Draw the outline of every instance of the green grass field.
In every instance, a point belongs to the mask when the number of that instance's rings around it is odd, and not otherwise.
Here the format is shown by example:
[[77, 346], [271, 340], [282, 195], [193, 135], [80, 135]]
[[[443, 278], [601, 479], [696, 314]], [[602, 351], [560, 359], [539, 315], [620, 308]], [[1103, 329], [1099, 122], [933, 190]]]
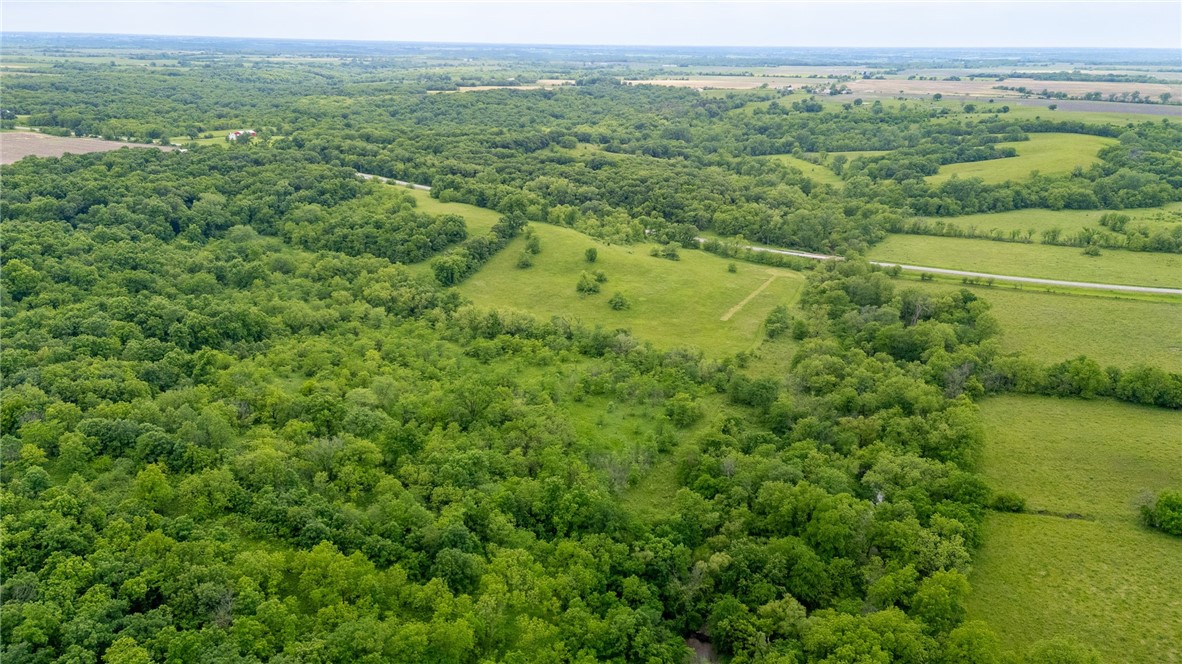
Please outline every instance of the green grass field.
[[[805, 281], [801, 273], [742, 263], [735, 274], [727, 272], [727, 260], [700, 251], [682, 250], [680, 262], [649, 256], [649, 245], [606, 246], [574, 230], [535, 223], [531, 226], [540, 238], [542, 251], [528, 270], [515, 267], [526, 242], [518, 237], [459, 288], [462, 294], [481, 306], [517, 309], [542, 317], [568, 316], [585, 324], [628, 329], [638, 338], [660, 347], [695, 346], [715, 358], [758, 346], [767, 312], [780, 303], [794, 304]], [[598, 294], [582, 296], [574, 289], [582, 271], [602, 270], [608, 278]], [[618, 291], [632, 303], [630, 309], [615, 311], [607, 302]], [[596, 246], [599, 258], [595, 264], [585, 262], [584, 251]], [[742, 303], [727, 321], [720, 319]]]
[[[891, 235], [867, 254], [873, 260], [898, 262], [908, 264], [1007, 275], [1103, 283], [1164, 287], [1182, 287], [1182, 255], [1114, 250], [1104, 250], [1099, 257], [1084, 256], [1079, 248], [1048, 245], [999, 242], [989, 240], [907, 235]], [[1037, 289], [1033, 284], [1027, 289]]]
[[985, 523], [984, 544], [976, 555], [969, 617], [987, 620], [998, 632], [1007, 647], [1020, 652], [1037, 640], [1055, 637], [1078, 639], [1099, 651], [1107, 662], [1176, 663], [1182, 659], [1182, 540], [1145, 529], [1138, 524], [1133, 503], [1141, 491], [1182, 486], [1182, 413], [1104, 401], [1062, 400], [1043, 397], [1009, 396], [986, 399], [981, 406], [988, 433], [982, 471], [996, 489], [1016, 491], [1027, 499], [1028, 509], [1080, 515], [1084, 518], [1029, 514], [991, 514]]
[[[1018, 352], [1045, 363], [1053, 363], [1085, 355], [1105, 366], [1129, 367], [1138, 364], [1148, 364], [1165, 370], [1182, 373], [1182, 298], [1145, 301], [1095, 292], [1083, 294], [1056, 293], [1016, 288], [998, 284], [993, 287], [966, 286], [991, 305], [991, 313], [1001, 326], [1000, 342], [1003, 352]], [[908, 281], [895, 284], [898, 289], [914, 287], [935, 292], [943, 292], [967, 287], [956, 283]]]
[[[1068, 234], [1087, 228], [1104, 230], [1099, 223], [1100, 217], [1114, 211], [1106, 210], [1068, 210], [1024, 209], [999, 213], [966, 215], [962, 216], [926, 218], [929, 223], [943, 222], [966, 229], [974, 228], [979, 232], [989, 233], [995, 228], [1008, 237], [1010, 231], [1017, 230], [1025, 235], [1030, 229], [1034, 231], [1032, 238], [1037, 242], [1042, 231], [1056, 228]], [[1115, 211], [1130, 217], [1130, 226], [1144, 225], [1153, 230], [1160, 228], [1171, 228], [1176, 224], [1182, 223], [1182, 202], [1174, 202], [1159, 208], [1145, 208]]]
[[784, 154], [780, 155], [770, 155], [766, 157], [798, 169], [815, 182], [832, 185], [838, 187], [843, 186], [843, 181], [838, 175], [828, 168], [790, 155]]
[[399, 188], [414, 197], [417, 209], [423, 212], [434, 215], [445, 214], [455, 214], [463, 217], [470, 235], [476, 235], [487, 234], [502, 215], [492, 210], [462, 203], [450, 202], [442, 202], [430, 196], [430, 192], [406, 187]]
[[1028, 141], [1000, 143], [1001, 147], [1014, 147], [1019, 154], [1015, 157], [946, 165], [941, 167], [938, 173], [927, 178], [930, 183], [943, 182], [955, 175], [964, 178], [977, 177], [989, 183], [1026, 179], [1035, 170], [1045, 174], [1070, 172], [1077, 166], [1087, 167], [1099, 161], [1097, 154], [1102, 148], [1115, 143], [1115, 139], [1078, 134], [1054, 133], [1031, 134]]

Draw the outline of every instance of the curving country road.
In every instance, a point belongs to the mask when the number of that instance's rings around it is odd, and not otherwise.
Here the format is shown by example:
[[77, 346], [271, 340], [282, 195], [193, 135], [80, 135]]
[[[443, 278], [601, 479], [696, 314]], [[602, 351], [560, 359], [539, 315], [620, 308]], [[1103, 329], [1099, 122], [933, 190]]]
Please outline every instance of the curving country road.
[[393, 179], [371, 174], [362, 173], [358, 172], [357, 175], [362, 178], [367, 180], [374, 179], [382, 182], [411, 188], [424, 191], [430, 191], [431, 187], [426, 185], [418, 184], [400, 180]]
[[[985, 273], [880, 261], [868, 261], [872, 264], [881, 267], [897, 267], [906, 270], [953, 276], [989, 279], [997, 281], [1098, 290], [1174, 295], [1182, 295], [1182, 288], [1155, 287], [1060, 280]], [[818, 260], [844, 260], [839, 256], [793, 250], [748, 246], [741, 247], [758, 252], [764, 252]], [[401, 186], [408, 186], [417, 190], [430, 191], [430, 186], [392, 179], [370, 174], [358, 173], [364, 179], [373, 179]], [[706, 238], [696, 237], [699, 243], [705, 242]]]

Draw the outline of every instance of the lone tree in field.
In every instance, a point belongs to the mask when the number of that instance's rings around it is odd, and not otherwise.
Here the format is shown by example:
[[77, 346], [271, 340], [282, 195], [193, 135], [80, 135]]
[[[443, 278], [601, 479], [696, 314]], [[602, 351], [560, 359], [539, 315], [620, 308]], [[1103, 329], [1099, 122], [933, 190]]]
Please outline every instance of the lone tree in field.
[[597, 261], [597, 257], [598, 253], [596, 247], [590, 247], [585, 250], [585, 258], [586, 262], [590, 263], [594, 263]]

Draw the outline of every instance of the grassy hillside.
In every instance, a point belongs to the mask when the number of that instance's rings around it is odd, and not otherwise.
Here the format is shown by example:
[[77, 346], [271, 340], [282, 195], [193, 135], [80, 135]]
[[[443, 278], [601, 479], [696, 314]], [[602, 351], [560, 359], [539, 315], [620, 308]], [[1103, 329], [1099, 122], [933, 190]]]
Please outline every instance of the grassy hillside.
[[[635, 336], [661, 347], [697, 346], [716, 358], [754, 347], [762, 337], [761, 326], [769, 311], [778, 304], [795, 302], [803, 285], [803, 276], [796, 272], [740, 263], [736, 273], [727, 272], [727, 260], [699, 251], [682, 251], [679, 262], [649, 256], [649, 246], [607, 246], [571, 229], [536, 224], [532, 227], [541, 240], [542, 251], [527, 270], [515, 267], [526, 241], [519, 237], [460, 287], [461, 293], [482, 306], [515, 308], [542, 317], [568, 315], [586, 324], [630, 329]], [[608, 278], [597, 295], [580, 295], [575, 288], [583, 271], [602, 270]], [[631, 303], [627, 310], [613, 310], [607, 302], [618, 291]], [[583, 252], [592, 246], [598, 249], [597, 263], [587, 263]], [[726, 321], [720, 319], [744, 302]]]
[[895, 261], [910, 264], [1009, 275], [1106, 283], [1166, 287], [1182, 287], [1182, 255], [1106, 250], [1098, 257], [1084, 256], [1079, 248], [1036, 244], [1003, 243], [988, 240], [907, 235], [892, 235], [868, 252], [872, 260]]
[[1077, 134], [1044, 133], [1031, 135], [1028, 141], [999, 143], [1000, 147], [1014, 147], [1018, 153], [1017, 157], [947, 165], [941, 167], [938, 173], [927, 178], [929, 182], [938, 183], [946, 180], [955, 175], [963, 178], [976, 177], [990, 183], [1025, 179], [1034, 170], [1047, 174], [1071, 172], [1076, 166], [1087, 167], [1099, 161], [1097, 154], [1102, 148], [1115, 143], [1115, 139]]
[[[1147, 301], [1096, 293], [1088, 294], [1055, 293], [998, 285], [994, 287], [969, 286], [977, 295], [990, 303], [992, 315], [998, 320], [1001, 329], [1000, 342], [1004, 352], [1020, 351], [1026, 356], [1048, 363], [1058, 362], [1084, 354], [1105, 366], [1128, 367], [1137, 364], [1149, 364], [1172, 372], [1182, 372], [1182, 298]], [[913, 281], [899, 284], [899, 288], [916, 287], [937, 293], [967, 287], [954, 283]]]
[[800, 170], [808, 177], [821, 184], [828, 184], [840, 187], [843, 183], [842, 179], [829, 168], [815, 164], [811, 162], [788, 155], [771, 155], [766, 158], [776, 160], [786, 165], [794, 167]]
[[1182, 540], [1144, 529], [1137, 523], [1133, 503], [1142, 491], [1182, 486], [1182, 413], [1137, 407], [1112, 402], [1009, 396], [988, 399], [981, 404], [988, 435], [982, 471], [995, 488], [1017, 492], [1028, 500], [1028, 509], [1080, 516], [1076, 518], [1030, 514], [990, 515], [971, 581], [970, 616], [989, 621], [1009, 647], [1018, 650], [1039, 639], [1057, 636], [1083, 640], [1113, 662], [1179, 662], [1182, 654], [1177, 637], [1182, 631]]

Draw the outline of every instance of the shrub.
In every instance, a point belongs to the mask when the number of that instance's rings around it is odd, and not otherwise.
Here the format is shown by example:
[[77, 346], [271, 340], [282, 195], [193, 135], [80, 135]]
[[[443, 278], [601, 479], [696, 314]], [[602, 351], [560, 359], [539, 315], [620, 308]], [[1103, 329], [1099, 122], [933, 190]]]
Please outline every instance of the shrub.
[[676, 242], [671, 242], [661, 247], [653, 247], [650, 251], [650, 255], [675, 261], [680, 260], [680, 257], [678, 252], [679, 246]]
[[674, 425], [685, 428], [693, 424], [701, 418], [703, 413], [701, 408], [692, 397], [683, 392], [679, 392], [667, 401], [665, 409], [666, 413]]
[[1146, 525], [1171, 535], [1182, 536], [1182, 491], [1163, 491], [1155, 498], [1151, 496], [1141, 507], [1141, 516]]
[[737, 271], [737, 266], [734, 262], [730, 262], [727, 267], [727, 271], [730, 273], [736, 273]]
[[1013, 492], [1006, 491], [995, 494], [990, 501], [990, 506], [993, 510], [1001, 512], [1021, 513], [1025, 511], [1026, 505], [1024, 498]]
[[789, 330], [792, 324], [792, 318], [788, 311], [787, 307], [783, 305], [779, 305], [770, 312], [765, 321], [765, 330], [769, 339], [773, 339], [778, 337]]
[[523, 269], [530, 268], [533, 264], [533, 254], [527, 250], [523, 250], [516, 263], [516, 267]]
[[596, 247], [590, 247], [585, 250], [585, 258], [586, 262], [590, 263], [594, 263], [597, 261], [597, 257], [598, 253]]
[[586, 272], [583, 272], [580, 277], [579, 281], [576, 286], [577, 293], [578, 292], [585, 295], [598, 293], [600, 290], [600, 284], [594, 277]]
[[616, 292], [608, 301], [609, 306], [614, 310], [624, 310], [630, 308], [630, 303], [620, 292]]

